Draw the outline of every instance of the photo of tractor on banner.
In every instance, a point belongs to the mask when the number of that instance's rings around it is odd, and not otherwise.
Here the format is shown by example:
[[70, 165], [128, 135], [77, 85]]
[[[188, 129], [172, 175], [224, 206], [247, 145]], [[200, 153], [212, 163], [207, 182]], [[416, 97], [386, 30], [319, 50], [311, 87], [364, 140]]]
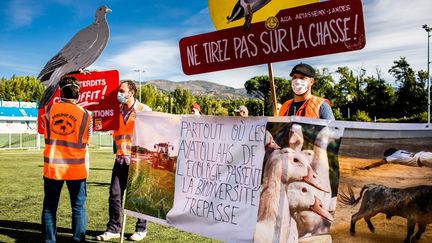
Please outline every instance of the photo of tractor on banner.
[[[423, 124], [381, 124], [320, 120], [297, 117], [230, 117], [175, 115], [153, 112], [137, 113], [132, 150], [132, 160], [130, 168], [124, 208], [125, 215], [147, 219], [154, 222], [226, 242], [389, 242], [416, 239], [426, 242], [432, 240], [432, 232], [426, 229], [426, 225], [432, 223], [432, 173], [430, 151], [432, 151], [432, 130]], [[389, 148], [396, 148], [419, 162], [414, 164], [391, 160], [388, 154]]]

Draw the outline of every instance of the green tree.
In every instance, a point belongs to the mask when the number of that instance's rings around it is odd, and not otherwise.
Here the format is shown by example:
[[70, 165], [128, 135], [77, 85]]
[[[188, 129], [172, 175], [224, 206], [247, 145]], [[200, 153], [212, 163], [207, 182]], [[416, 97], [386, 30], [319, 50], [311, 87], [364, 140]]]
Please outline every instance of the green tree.
[[190, 91], [185, 89], [180, 89], [182, 88], [178, 87], [172, 92], [173, 103], [172, 112], [175, 114], [189, 114], [190, 112], [190, 107], [192, 103], [193, 99], [194, 98], [190, 95]]
[[[152, 107], [154, 107], [154, 105], [156, 102], [158, 94], [158, 91], [153, 85], [149, 84], [145, 84], [139, 91], [138, 89], [138, 93], [141, 93], [141, 102], [146, 104]], [[136, 96], [139, 97], [139, 95]]]
[[286, 101], [294, 97], [294, 94], [291, 87], [291, 80], [283, 79], [285, 78], [276, 77], [274, 78], [275, 84], [275, 85], [277, 100], [278, 103], [282, 104]]
[[396, 79], [396, 83], [399, 83], [399, 88], [397, 92], [397, 99], [394, 106], [398, 108], [392, 113], [398, 117], [409, 117], [421, 113], [426, 110], [427, 106], [426, 95], [424, 80], [421, 79], [421, 77], [417, 79], [414, 70], [410, 66], [405, 57], [401, 57], [399, 60], [395, 61], [393, 66], [389, 69], [389, 73], [393, 75]]
[[248, 94], [249, 94], [255, 97], [263, 100], [264, 107], [263, 107], [265, 115], [271, 115], [272, 111], [272, 105], [270, 99], [271, 94], [270, 93], [270, 88], [269, 77], [267, 76], [255, 76], [245, 82], [244, 86]]
[[0, 99], [10, 101], [15, 101], [34, 102], [39, 101], [43, 94], [44, 90], [44, 86], [37, 80], [31, 76], [17, 76], [13, 75], [9, 80], [2, 78], [0, 81]]
[[246, 104], [247, 108], [248, 108], [249, 116], [262, 116], [263, 114], [263, 101], [259, 99], [249, 99]]
[[336, 72], [340, 75], [340, 79], [335, 87], [336, 93], [334, 93], [335, 97], [335, 106], [341, 110], [344, 117], [348, 117], [348, 110], [351, 114], [357, 111], [362, 109], [363, 104], [362, 100], [365, 96], [363, 91], [366, 85], [364, 80], [365, 70], [361, 69], [360, 75], [356, 76], [354, 75], [352, 70], [347, 67], [339, 67]]
[[[244, 86], [248, 94], [250, 94], [255, 97], [263, 100], [264, 104], [264, 112], [266, 116], [273, 116], [273, 105], [271, 97], [270, 84], [268, 76], [256, 76], [246, 81]], [[276, 98], [277, 102], [281, 103], [288, 99], [288, 97], [292, 97], [292, 93], [290, 83], [288, 80], [278, 77], [274, 77], [274, 80], [276, 92]]]
[[357, 110], [355, 114], [353, 116], [353, 120], [356, 121], [371, 122], [372, 120], [369, 116], [369, 114], [367, 112], [359, 110]]
[[332, 105], [335, 103], [338, 97], [338, 93], [336, 89], [335, 88], [336, 85], [334, 80], [330, 73], [329, 73], [327, 68], [323, 68], [322, 71], [317, 70], [314, 84], [312, 87], [312, 94], [316, 96], [323, 97], [329, 100]]
[[144, 85], [139, 92], [141, 92], [142, 102], [143, 103], [149, 105], [155, 111], [166, 112], [168, 111], [167, 106], [168, 100], [169, 102], [167, 95], [164, 94], [156, 89], [153, 85], [149, 84]]
[[210, 98], [206, 96], [200, 96], [195, 98], [196, 103], [200, 105], [201, 109], [201, 114], [211, 115], [215, 115], [214, 114], [211, 108], [212, 107], [213, 99]]
[[228, 108], [224, 106], [222, 102], [218, 100], [214, 100], [214, 101], [211, 106], [212, 114], [218, 116], [228, 116]]
[[382, 118], [387, 118], [392, 116], [392, 112], [396, 97], [394, 90], [389, 83], [388, 83], [383, 79], [381, 77], [379, 70], [377, 70], [377, 78], [372, 76], [365, 78], [366, 87], [364, 91], [365, 93], [363, 101], [366, 105], [365, 107], [371, 117]]

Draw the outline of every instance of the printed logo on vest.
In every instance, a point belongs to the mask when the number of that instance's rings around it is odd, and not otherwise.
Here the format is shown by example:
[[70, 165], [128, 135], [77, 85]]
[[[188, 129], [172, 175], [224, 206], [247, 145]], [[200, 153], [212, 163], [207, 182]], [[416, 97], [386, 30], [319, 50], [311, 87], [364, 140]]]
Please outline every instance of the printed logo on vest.
[[74, 132], [76, 127], [76, 124], [77, 120], [73, 115], [64, 113], [59, 113], [52, 117], [51, 122], [52, 131], [57, 134], [62, 135], [68, 135]]

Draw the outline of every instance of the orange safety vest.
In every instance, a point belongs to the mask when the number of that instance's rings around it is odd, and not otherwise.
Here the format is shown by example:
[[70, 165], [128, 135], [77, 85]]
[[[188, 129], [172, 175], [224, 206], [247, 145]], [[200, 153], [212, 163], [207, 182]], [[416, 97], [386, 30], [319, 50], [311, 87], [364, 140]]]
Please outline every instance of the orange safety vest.
[[56, 103], [45, 108], [45, 114], [42, 119], [45, 127], [44, 138], [45, 138], [44, 161], [44, 177], [59, 180], [77, 180], [86, 179], [88, 175], [89, 163], [87, 145], [89, 141], [89, 126], [91, 117], [90, 112], [75, 104], [71, 103]]
[[[312, 95], [309, 99], [304, 102], [299, 109], [295, 112], [295, 116], [302, 116], [312, 118], [320, 118], [320, 114], [319, 113], [321, 105], [325, 102], [327, 102], [330, 106], [330, 102], [327, 99], [315, 96]], [[287, 116], [290, 109], [291, 104], [293, 103], [294, 99], [290, 99], [283, 104], [279, 112], [279, 116]]]
[[136, 114], [137, 111], [143, 111], [144, 107], [144, 105], [136, 100], [136, 103], [132, 109], [131, 114], [130, 114], [128, 119], [125, 124], [123, 115], [120, 111], [120, 116], [119, 127], [118, 129], [114, 131], [113, 136], [116, 148], [116, 155], [124, 155], [131, 156], [132, 142], [133, 130], [135, 122]]

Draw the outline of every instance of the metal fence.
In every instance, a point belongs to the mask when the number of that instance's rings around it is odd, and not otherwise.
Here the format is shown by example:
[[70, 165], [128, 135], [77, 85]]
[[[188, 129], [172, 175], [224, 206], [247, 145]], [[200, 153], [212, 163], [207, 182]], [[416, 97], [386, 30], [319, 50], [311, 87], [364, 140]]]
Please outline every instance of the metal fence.
[[[0, 133], [0, 149], [39, 149], [44, 147], [44, 139], [43, 135], [41, 135], [35, 132], [29, 133]], [[112, 135], [108, 132], [95, 132], [91, 140], [90, 147], [93, 148], [112, 148], [113, 143], [112, 139]]]
[[0, 149], [36, 149], [40, 148], [40, 138], [39, 134], [35, 133], [1, 133], [0, 136]]
[[90, 147], [97, 148], [112, 148], [113, 146], [113, 141], [112, 137], [111, 132], [94, 132], [93, 136], [90, 143]]

